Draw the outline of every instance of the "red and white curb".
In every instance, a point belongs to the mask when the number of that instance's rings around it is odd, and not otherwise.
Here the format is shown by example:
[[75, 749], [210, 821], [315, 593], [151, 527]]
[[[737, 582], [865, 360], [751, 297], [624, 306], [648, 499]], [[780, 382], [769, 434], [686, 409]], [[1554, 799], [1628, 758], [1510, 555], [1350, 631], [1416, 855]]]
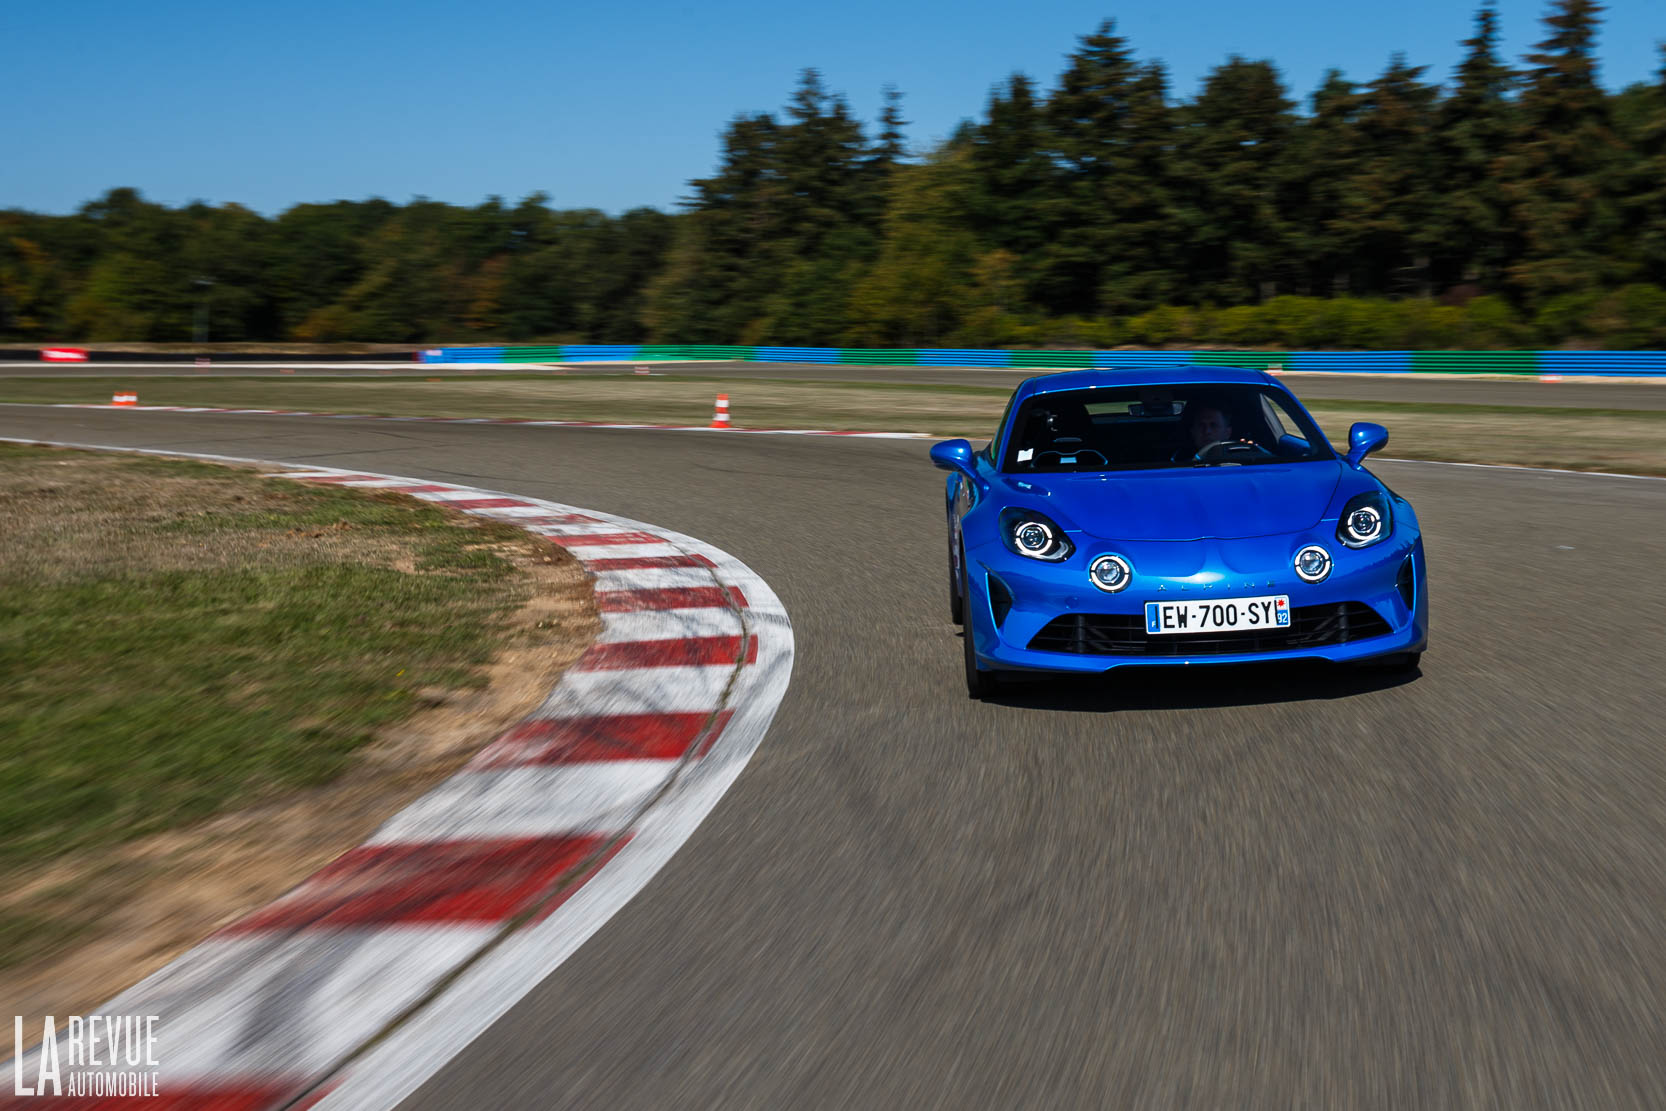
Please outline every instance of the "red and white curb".
[[[665, 864], [732, 784], [764, 736], [789, 681], [794, 643], [787, 613], [767, 584], [733, 556], [691, 537], [613, 515], [522, 496], [395, 476], [276, 464], [289, 468], [276, 477], [394, 491], [521, 527], [567, 548], [592, 575], [604, 631], [535, 711], [478, 753], [469, 765], [383, 824], [372, 836], [269, 905], [233, 923], [98, 1010], [102, 1015], [157, 1015], [157, 1090], [167, 1106], [244, 1109], [302, 1106], [390, 1108], [438, 1070], [569, 956]], [[21, 1061], [21, 1083], [32, 1087], [40, 1065], [38, 1048]], [[146, 451], [161, 455], [253, 462], [184, 452]]]
[[213, 407], [141, 405], [134, 404], [52, 403], [51, 408], [104, 409], [118, 408], [124, 411], [182, 413], [205, 413], [229, 415], [292, 416], [416, 423], [507, 425], [530, 427], [571, 427], [605, 429], [651, 430], [759, 435], [821, 436], [872, 439], [932, 439], [927, 433], [767, 428], [743, 428], [727, 425], [722, 426], [556, 420], [521, 418], [471, 418], [416, 416], [398, 416], [310, 411]]

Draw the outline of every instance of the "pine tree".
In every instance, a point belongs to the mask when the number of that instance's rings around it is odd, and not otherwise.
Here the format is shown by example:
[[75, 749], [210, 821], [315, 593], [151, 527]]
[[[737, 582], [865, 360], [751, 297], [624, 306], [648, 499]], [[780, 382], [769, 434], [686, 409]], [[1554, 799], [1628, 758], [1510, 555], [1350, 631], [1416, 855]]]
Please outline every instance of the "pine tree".
[[1659, 46], [1660, 64], [1654, 85], [1635, 90], [1639, 117], [1629, 136], [1627, 168], [1621, 182], [1625, 242], [1643, 280], [1666, 287], [1666, 42]]
[[1368, 85], [1360, 97], [1354, 125], [1357, 137], [1351, 171], [1344, 181], [1340, 207], [1330, 228], [1333, 241], [1349, 260], [1353, 288], [1365, 293], [1428, 294], [1428, 234], [1433, 174], [1431, 142], [1435, 88], [1421, 82], [1423, 67], [1409, 67], [1402, 55], [1396, 54], [1383, 74]]
[[867, 139], [842, 97], [827, 93], [816, 70], [806, 68], [787, 112], [792, 122], [783, 128], [776, 154], [785, 207], [780, 246], [786, 250], [781, 267], [773, 273], [773, 287], [749, 325], [746, 340], [776, 338], [786, 343], [831, 344], [846, 327], [842, 307], [852, 281], [878, 250], [880, 209], [874, 204]]
[[1104, 183], [1102, 194], [1110, 221], [1107, 238], [1108, 255], [1101, 276], [1096, 306], [1103, 312], [1125, 316], [1174, 301], [1184, 284], [1175, 247], [1180, 230], [1175, 208], [1175, 114], [1168, 102], [1167, 72], [1159, 61], [1141, 64], [1131, 87], [1121, 142], [1122, 156], [1116, 171]]
[[1247, 61], [1235, 55], [1208, 75], [1201, 95], [1185, 108], [1179, 140], [1187, 230], [1186, 249], [1191, 296], [1198, 300], [1228, 304], [1253, 303], [1300, 286], [1295, 231], [1289, 219], [1287, 197], [1295, 119], [1278, 72], [1269, 61]]
[[1439, 103], [1433, 149], [1435, 202], [1428, 224], [1432, 282], [1438, 291], [1462, 283], [1477, 283], [1486, 290], [1500, 287], [1507, 262], [1506, 202], [1493, 168], [1509, 149], [1514, 129], [1511, 95], [1517, 76], [1498, 56], [1498, 15], [1490, 5], [1476, 11], [1474, 36], [1462, 42], [1467, 52], [1455, 71], [1452, 92]]
[[666, 342], [731, 343], [745, 330], [774, 284], [785, 261], [790, 208], [780, 168], [779, 146], [782, 129], [772, 115], [766, 113], [732, 119], [722, 138], [721, 161], [716, 175], [692, 182], [693, 195], [684, 202], [690, 210], [671, 249], [666, 271], [655, 280], [642, 316], [653, 338]]
[[1160, 65], [1137, 63], [1126, 39], [1116, 34], [1114, 22], [1106, 20], [1095, 34], [1084, 36], [1047, 104], [1045, 152], [1058, 167], [1049, 196], [1038, 206], [1045, 237], [1034, 262], [1034, 296], [1052, 315], [1087, 315], [1147, 307], [1153, 295], [1165, 296], [1171, 284], [1162, 271], [1171, 257], [1168, 186], [1171, 119], [1166, 101], [1166, 77]]
[[864, 153], [861, 162], [863, 181], [860, 198], [855, 214], [857, 221], [877, 235], [885, 215], [893, 174], [908, 155], [904, 129], [910, 124], [902, 115], [902, 95], [894, 85], [883, 86], [878, 133]]
[[903, 95], [894, 85], [886, 84], [881, 92], [883, 102], [879, 118], [880, 128], [868, 157], [867, 165], [887, 171], [905, 158], [907, 154], [904, 129], [911, 122], [903, 119], [901, 106]]
[[1046, 139], [1042, 108], [1035, 99], [1033, 84], [1027, 76], [1017, 73], [1010, 75], [1004, 90], [991, 91], [984, 122], [971, 132], [968, 141], [969, 160], [977, 185], [971, 216], [972, 229], [987, 248], [1007, 250], [1021, 256], [1037, 251], [1046, 240], [1044, 207], [1052, 193], [1055, 175], [1054, 164], [1042, 147]]
[[1558, 294], [1594, 288], [1613, 275], [1608, 255], [1619, 226], [1618, 209], [1611, 194], [1618, 145], [1610, 126], [1607, 97], [1597, 82], [1594, 49], [1600, 6], [1592, 0], [1554, 0], [1551, 13], [1544, 17], [1548, 35], [1529, 56], [1512, 150], [1496, 162], [1517, 245], [1508, 276], [1524, 296], [1537, 303]]
[[860, 125], [852, 116], [844, 99], [827, 93], [815, 69], [805, 69], [787, 111], [792, 122], [783, 128], [777, 146], [776, 167], [784, 188], [783, 228], [799, 257], [816, 253], [824, 239], [848, 223], [859, 222], [864, 208], [866, 142]]
[[1359, 168], [1361, 137], [1358, 122], [1364, 102], [1355, 84], [1333, 68], [1310, 97], [1310, 113], [1292, 135], [1292, 155], [1283, 209], [1289, 222], [1288, 252], [1299, 278], [1295, 287], [1314, 296], [1352, 293], [1354, 257], [1347, 244], [1335, 235], [1348, 202], [1349, 184]]

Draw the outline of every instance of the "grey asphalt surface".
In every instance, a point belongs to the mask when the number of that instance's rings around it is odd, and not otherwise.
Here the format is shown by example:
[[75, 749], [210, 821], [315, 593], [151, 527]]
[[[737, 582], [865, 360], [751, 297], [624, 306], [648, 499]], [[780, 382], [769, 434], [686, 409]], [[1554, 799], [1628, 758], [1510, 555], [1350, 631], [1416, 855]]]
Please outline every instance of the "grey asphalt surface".
[[[1383, 376], [1287, 375], [1282, 379], [1301, 398], [1625, 409], [1666, 410], [1666, 379], [1577, 380], [1547, 383], [1535, 379], [1479, 378], [1467, 376]], [[704, 361], [696, 363], [574, 364], [560, 374], [632, 374], [638, 365], [667, 376], [988, 386], [1009, 389], [1036, 372], [986, 368], [883, 367], [843, 365]], [[509, 373], [559, 373], [536, 367], [485, 365], [473, 370], [427, 367], [405, 363], [378, 368], [309, 366], [301, 363], [251, 367], [225, 363], [202, 369], [189, 364], [89, 364], [44, 366], [38, 363], [0, 363], [0, 377], [275, 377], [288, 367], [295, 377], [465, 377]]]
[[711, 817], [643, 893], [478, 1042], [408, 1101], [408, 1108], [635, 1107], [1641, 1108], [1666, 1106], [1666, 581], [1666, 482], [1408, 464], [1376, 468], [1420, 510], [1431, 570], [1434, 641], [1411, 680], [1299, 667], [1153, 673], [1016, 688], [992, 704], [967, 701], [945, 599], [941, 480], [918, 443], [41, 409], [0, 406], [0, 434], [212, 452], [434, 477], [583, 504], [682, 530], [735, 553], [771, 582], [792, 616], [798, 650], [791, 687], [760, 751]]

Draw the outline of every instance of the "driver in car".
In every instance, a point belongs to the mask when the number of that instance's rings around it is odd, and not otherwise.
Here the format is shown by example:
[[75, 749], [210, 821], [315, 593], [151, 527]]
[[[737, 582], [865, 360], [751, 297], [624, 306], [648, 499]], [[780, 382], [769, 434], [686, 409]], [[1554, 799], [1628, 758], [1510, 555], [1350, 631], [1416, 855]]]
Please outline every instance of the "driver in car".
[[1205, 403], [1197, 403], [1189, 408], [1186, 417], [1188, 431], [1192, 446], [1192, 450], [1182, 449], [1175, 454], [1176, 462], [1197, 458], [1206, 448], [1218, 443], [1256, 445], [1254, 440], [1234, 437], [1230, 420], [1224, 411], [1218, 407]]

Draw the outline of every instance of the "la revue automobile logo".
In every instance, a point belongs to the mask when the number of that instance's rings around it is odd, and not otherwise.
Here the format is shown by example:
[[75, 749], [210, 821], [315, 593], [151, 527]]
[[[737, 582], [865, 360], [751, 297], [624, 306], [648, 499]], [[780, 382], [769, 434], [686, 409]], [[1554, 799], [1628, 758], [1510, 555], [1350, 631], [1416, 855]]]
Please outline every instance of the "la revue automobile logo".
[[96, 1015], [66, 1017], [61, 1024], [52, 1016], [46, 1016], [39, 1025], [39, 1051], [31, 1061], [25, 1058], [25, 1048], [35, 1043], [25, 1037], [38, 1031], [21, 1016], [14, 1017], [13, 1096], [61, 1096], [91, 1098], [156, 1096], [159, 1063], [156, 1057], [156, 1025], [159, 1020], [155, 1015]]

